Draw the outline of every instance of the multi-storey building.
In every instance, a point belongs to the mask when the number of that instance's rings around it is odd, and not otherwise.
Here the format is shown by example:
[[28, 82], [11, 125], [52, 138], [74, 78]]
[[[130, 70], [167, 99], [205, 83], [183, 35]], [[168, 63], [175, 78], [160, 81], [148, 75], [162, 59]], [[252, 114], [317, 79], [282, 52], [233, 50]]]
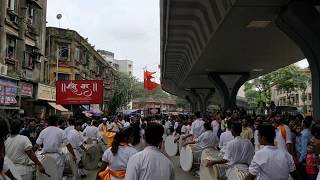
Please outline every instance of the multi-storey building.
[[36, 98], [35, 93], [38, 86], [38, 82], [43, 82], [42, 74], [43, 70], [45, 39], [46, 27], [46, 18], [47, 0], [0, 0], [0, 103], [1, 109], [18, 110], [22, 113], [25, 108], [31, 109], [33, 108], [32, 104]]
[[[110, 91], [111, 87], [110, 88], [111, 81], [114, 76], [114, 71], [110, 64], [104, 60], [104, 59], [95, 49], [88, 41], [75, 31], [73, 30], [64, 29], [52, 27], [47, 27], [46, 46], [46, 55], [48, 60], [44, 64], [44, 78], [45, 82], [49, 85], [54, 85], [57, 80], [104, 80], [104, 95], [105, 97], [109, 96]], [[107, 104], [106, 100], [104, 106], [100, 106], [101, 110], [107, 109]], [[75, 112], [75, 106], [71, 106], [67, 108]], [[58, 68], [56, 67], [58, 62]]]
[[115, 53], [104, 50], [98, 50], [98, 51], [103, 58], [109, 63], [113, 66], [114, 69], [120, 72], [128, 75], [131, 76], [133, 75], [133, 61], [129, 60], [118, 60], [114, 58], [114, 54]]

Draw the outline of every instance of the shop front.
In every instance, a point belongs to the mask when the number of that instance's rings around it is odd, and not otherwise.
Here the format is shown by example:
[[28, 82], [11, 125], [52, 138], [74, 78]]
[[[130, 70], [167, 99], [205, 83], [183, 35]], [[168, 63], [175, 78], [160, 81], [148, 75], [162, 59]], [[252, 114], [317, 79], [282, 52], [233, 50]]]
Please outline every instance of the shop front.
[[2, 116], [10, 117], [14, 117], [19, 116], [20, 104], [20, 99], [18, 93], [18, 79], [16, 79], [6, 76], [0, 76], [0, 112]]

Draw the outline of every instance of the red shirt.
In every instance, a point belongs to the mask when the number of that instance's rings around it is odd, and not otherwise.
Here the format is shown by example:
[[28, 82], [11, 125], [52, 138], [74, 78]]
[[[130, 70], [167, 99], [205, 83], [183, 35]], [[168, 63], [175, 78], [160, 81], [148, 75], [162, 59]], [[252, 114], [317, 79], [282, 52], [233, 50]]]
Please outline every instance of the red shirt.
[[315, 166], [316, 164], [316, 158], [315, 154], [307, 154], [306, 161], [306, 171], [307, 175], [314, 175], [318, 173], [317, 167]]

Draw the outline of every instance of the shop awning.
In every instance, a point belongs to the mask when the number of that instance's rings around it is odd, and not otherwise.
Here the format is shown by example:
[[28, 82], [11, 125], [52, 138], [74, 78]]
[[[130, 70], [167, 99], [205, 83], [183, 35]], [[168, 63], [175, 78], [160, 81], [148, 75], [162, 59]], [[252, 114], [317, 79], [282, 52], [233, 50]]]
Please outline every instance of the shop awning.
[[69, 110], [60, 105], [57, 104], [53, 102], [48, 102], [48, 104], [57, 110], [61, 111], [62, 112], [68, 112]]

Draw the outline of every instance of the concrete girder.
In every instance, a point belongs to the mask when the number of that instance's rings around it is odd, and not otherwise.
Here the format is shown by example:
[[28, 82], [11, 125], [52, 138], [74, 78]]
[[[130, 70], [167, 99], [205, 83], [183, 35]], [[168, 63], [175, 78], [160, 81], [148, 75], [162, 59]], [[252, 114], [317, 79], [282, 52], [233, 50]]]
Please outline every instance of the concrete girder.
[[226, 109], [235, 109], [236, 107], [236, 99], [238, 91], [243, 84], [249, 79], [249, 74], [247, 73], [209, 73], [208, 75], [208, 79], [213, 83], [216, 88], [218, 92], [223, 98], [223, 107]]
[[320, 120], [320, 14], [311, 1], [291, 1], [286, 7], [282, 9], [276, 21], [276, 23], [280, 29], [290, 37], [300, 48], [303, 52], [309, 63], [312, 76], [312, 94], [313, 116], [315, 120]]
[[192, 90], [191, 88], [191, 93], [196, 97], [199, 105], [200, 112], [205, 113], [207, 112], [208, 103], [210, 98], [214, 95], [215, 91], [215, 89], [213, 88], [207, 89], [201, 88], [195, 89], [197, 88], [193, 88]]

